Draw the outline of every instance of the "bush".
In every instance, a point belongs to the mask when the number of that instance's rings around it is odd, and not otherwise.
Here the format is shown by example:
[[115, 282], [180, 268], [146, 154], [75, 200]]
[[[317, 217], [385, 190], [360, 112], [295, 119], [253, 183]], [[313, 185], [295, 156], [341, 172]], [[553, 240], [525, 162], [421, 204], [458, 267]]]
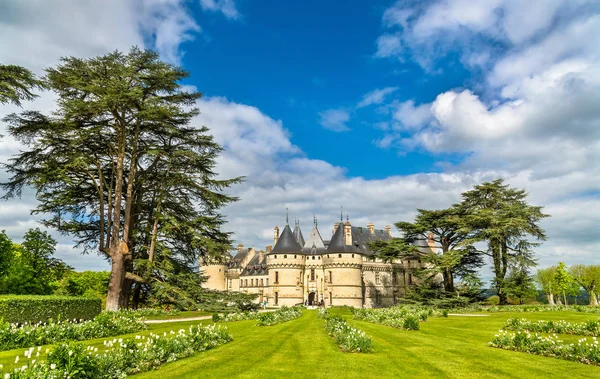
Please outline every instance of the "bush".
[[73, 319], [82, 320], [88, 320], [92, 319], [102, 312], [102, 304], [100, 299], [87, 298], [83, 297], [51, 296], [31, 296], [25, 295], [14, 296], [8, 295], [6, 296], [0, 296], [0, 318], [9, 323], [21, 324], [46, 322], [51, 319], [56, 320], [69, 320]]
[[420, 330], [419, 318], [417, 316], [413, 315], [407, 315], [404, 319], [402, 326], [404, 329], [409, 330]]
[[499, 303], [499, 296], [495, 295], [491, 296], [485, 302], [489, 305], [498, 305]]

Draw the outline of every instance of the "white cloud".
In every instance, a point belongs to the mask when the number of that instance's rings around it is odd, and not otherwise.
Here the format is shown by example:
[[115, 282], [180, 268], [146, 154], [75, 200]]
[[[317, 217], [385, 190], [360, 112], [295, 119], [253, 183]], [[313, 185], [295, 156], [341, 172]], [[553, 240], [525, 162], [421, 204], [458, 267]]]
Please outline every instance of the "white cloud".
[[412, 99], [398, 104], [394, 112], [393, 118], [400, 123], [401, 129], [419, 129], [428, 123], [432, 117], [430, 106], [429, 104], [422, 104], [417, 107]]
[[346, 110], [340, 109], [331, 109], [319, 113], [320, 120], [319, 123], [326, 129], [336, 132], [344, 132], [350, 130], [346, 124], [350, 119], [350, 115]]
[[370, 92], [364, 95], [361, 101], [358, 103], [357, 108], [360, 108], [375, 104], [381, 104], [385, 99], [389, 95], [393, 93], [398, 90], [398, 87], [386, 87], [382, 89], [377, 89]]
[[234, 0], [200, 0], [200, 4], [203, 10], [217, 12], [221, 12], [226, 18], [236, 20], [242, 17], [237, 9]]
[[201, 31], [200, 27], [188, 12], [185, 5], [185, 0], [144, 0], [138, 4], [138, 10], [139, 24], [146, 37], [153, 41], [152, 45], [157, 49], [163, 59], [175, 64], [180, 64], [182, 53], [180, 47], [183, 43], [194, 39], [194, 34]]

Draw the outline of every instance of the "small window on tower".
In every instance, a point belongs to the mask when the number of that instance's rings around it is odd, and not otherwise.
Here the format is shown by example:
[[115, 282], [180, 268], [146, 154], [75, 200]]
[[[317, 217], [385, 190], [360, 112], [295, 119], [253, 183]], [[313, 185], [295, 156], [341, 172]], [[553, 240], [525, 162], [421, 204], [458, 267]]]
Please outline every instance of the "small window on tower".
[[313, 269], [311, 269], [311, 279], [309, 279], [314, 281], [315, 279], [315, 270]]
[[376, 284], [380, 284], [380, 273], [378, 272], [375, 273], [375, 278]]

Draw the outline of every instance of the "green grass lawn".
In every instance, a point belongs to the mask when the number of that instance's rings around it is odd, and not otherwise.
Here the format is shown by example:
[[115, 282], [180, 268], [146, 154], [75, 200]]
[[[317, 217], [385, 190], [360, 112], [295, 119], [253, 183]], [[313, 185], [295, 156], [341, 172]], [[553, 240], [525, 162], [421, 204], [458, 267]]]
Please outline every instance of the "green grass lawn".
[[[494, 378], [499, 377], [532, 378], [600, 378], [600, 367], [487, 347], [488, 343], [509, 317], [525, 317], [532, 320], [556, 320], [563, 319], [574, 322], [596, 319], [596, 315], [573, 312], [521, 313], [494, 313], [487, 317], [463, 317], [435, 318], [421, 324], [421, 331], [405, 331], [366, 322], [352, 320], [348, 310], [334, 308], [329, 311], [347, 318], [350, 324], [363, 330], [373, 338], [373, 353], [365, 354], [342, 353], [323, 329], [324, 321], [316, 317], [316, 311], [306, 311], [301, 318], [271, 327], [257, 327], [254, 320], [229, 323], [224, 324], [235, 339], [228, 344], [192, 357], [164, 365], [157, 371], [139, 374], [135, 378], [271, 378], [384, 378], [411, 377]], [[150, 330], [157, 333], [184, 328], [198, 321], [150, 325]], [[0, 353], [0, 362], [6, 367], [13, 366], [15, 354], [22, 355], [25, 348]], [[85, 342], [101, 348], [104, 339]], [[566, 341], [574, 336], [564, 336]], [[201, 321], [205, 324], [211, 321]]]

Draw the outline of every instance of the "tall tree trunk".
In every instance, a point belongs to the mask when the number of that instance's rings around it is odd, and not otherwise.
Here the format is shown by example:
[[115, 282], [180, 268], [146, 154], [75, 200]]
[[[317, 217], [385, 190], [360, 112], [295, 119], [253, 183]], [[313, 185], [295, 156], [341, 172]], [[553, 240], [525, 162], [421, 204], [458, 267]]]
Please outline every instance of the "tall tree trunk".
[[554, 298], [553, 294], [552, 293], [548, 293], [547, 296], [549, 305], [553, 306], [555, 305]]
[[120, 240], [119, 235], [121, 213], [123, 177], [123, 171], [125, 155], [125, 128], [121, 127], [119, 131], [118, 151], [117, 158], [115, 186], [115, 193], [113, 210], [113, 214], [110, 251], [111, 261], [111, 272], [106, 303], [106, 309], [114, 311], [120, 309], [120, 300], [125, 278], [125, 259], [124, 250], [128, 250], [126, 242]]
[[565, 306], [568, 306], [567, 297], [566, 298], [566, 293], [567, 292], [563, 291], [563, 295], [564, 301]]
[[455, 290], [453, 280], [453, 274], [451, 268], [445, 268], [443, 272], [444, 288], [446, 292], [455, 292]]
[[590, 288], [589, 293], [590, 301], [590, 305], [595, 306], [599, 305], [598, 304], [597, 299], [595, 293], [595, 288]]

